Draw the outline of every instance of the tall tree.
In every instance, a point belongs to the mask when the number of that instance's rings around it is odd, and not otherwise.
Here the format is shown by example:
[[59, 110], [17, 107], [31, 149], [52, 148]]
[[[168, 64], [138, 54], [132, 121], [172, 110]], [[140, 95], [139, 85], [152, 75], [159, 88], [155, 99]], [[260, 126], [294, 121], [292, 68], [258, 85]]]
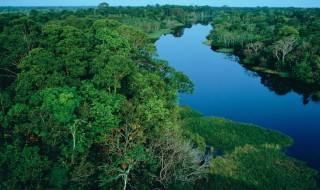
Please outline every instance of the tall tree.
[[[293, 36], [286, 36], [288, 37], [284, 37], [278, 41], [275, 42], [273, 46], [273, 51], [274, 55], [278, 60], [279, 61], [281, 57], [282, 62], [285, 62], [285, 57], [288, 53], [292, 51], [295, 46], [297, 41], [295, 37]], [[290, 67], [291, 69], [291, 65], [290, 63]]]

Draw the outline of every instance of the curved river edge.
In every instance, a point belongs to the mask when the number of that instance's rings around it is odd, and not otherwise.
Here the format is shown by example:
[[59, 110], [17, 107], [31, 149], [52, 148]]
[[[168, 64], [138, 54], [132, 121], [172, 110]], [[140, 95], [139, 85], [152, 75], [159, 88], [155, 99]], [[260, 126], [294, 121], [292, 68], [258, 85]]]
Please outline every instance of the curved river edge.
[[[237, 180], [239, 182], [226, 182], [231, 187], [235, 185], [241, 189], [266, 189], [262, 186], [268, 186], [272, 189], [276, 189], [283, 187], [290, 189], [316, 189], [320, 185], [319, 171], [309, 168], [301, 161], [286, 155], [283, 150], [289, 147], [293, 144], [293, 139], [285, 134], [272, 130], [267, 130], [259, 126], [245, 123], [237, 122], [218, 117], [207, 117], [187, 106], [179, 106], [179, 112], [182, 126], [187, 136], [194, 145], [194, 147], [204, 150], [205, 154], [211, 158], [208, 175], [210, 180], [218, 184], [217, 188], [227, 185], [223, 178], [222, 181], [216, 179], [217, 176], [223, 176]], [[256, 186], [243, 187], [237, 183], [251, 184], [258, 183]], [[290, 183], [294, 180], [294, 185]], [[298, 188], [293, 186], [298, 184]]]
[[[293, 143], [293, 139], [286, 135], [277, 131], [271, 130], [267, 130], [261, 127], [256, 125], [229, 120], [219, 117], [210, 117], [206, 116], [199, 112], [187, 106], [179, 106], [180, 119], [182, 120], [182, 124], [184, 128], [191, 131], [197, 135], [199, 135], [204, 138], [204, 141], [199, 141], [193, 140], [197, 147], [208, 147], [213, 148], [219, 150], [219, 156], [229, 152], [233, 150], [237, 147], [252, 146], [263, 148], [273, 148], [280, 151], [291, 146]], [[205, 145], [200, 143], [205, 142]]]
[[208, 40], [203, 42], [203, 44], [211, 47], [212, 51], [221, 53], [225, 53], [226, 55], [231, 56], [237, 57], [237, 62], [243, 67], [248, 70], [253, 72], [263, 79], [270, 81], [275, 81], [271, 84], [266, 83], [262, 85], [267, 87], [271, 91], [275, 92], [278, 95], [284, 95], [292, 91], [302, 96], [302, 101], [304, 105], [308, 104], [310, 101], [320, 103], [320, 85], [313, 83], [306, 83], [295, 79], [291, 77], [286, 73], [280, 72], [270, 69], [262, 67], [255, 66], [251, 66], [243, 63], [243, 60], [239, 56], [233, 49], [229, 48], [224, 48], [216, 47], [212, 46], [212, 40]]
[[[286, 148], [291, 146], [293, 142], [292, 138], [277, 131], [264, 129], [256, 125], [242, 123], [215, 117], [207, 117], [197, 112], [196, 117], [192, 116], [195, 111], [182, 105], [181, 109], [192, 110], [188, 117], [181, 116], [183, 125], [187, 129], [193, 133], [200, 136], [200, 141], [198, 138], [198, 147], [202, 137], [205, 142], [204, 147], [210, 148], [213, 153], [219, 159], [231, 157], [240, 152], [243, 151], [249, 154], [256, 151], [268, 160], [269, 158], [274, 161], [266, 163], [270, 169], [270, 164], [278, 165], [277, 160], [282, 159], [286, 161], [286, 164], [292, 164], [296, 167], [303, 168], [301, 171], [305, 169], [309, 171], [313, 171], [306, 167], [305, 164], [295, 159], [288, 157], [283, 153], [286, 152]], [[267, 152], [270, 150], [275, 151], [277, 155]], [[250, 160], [255, 164], [256, 160]], [[195, 138], [191, 140], [196, 142]], [[216, 148], [213, 151], [212, 148]], [[266, 161], [260, 160], [264, 162]]]

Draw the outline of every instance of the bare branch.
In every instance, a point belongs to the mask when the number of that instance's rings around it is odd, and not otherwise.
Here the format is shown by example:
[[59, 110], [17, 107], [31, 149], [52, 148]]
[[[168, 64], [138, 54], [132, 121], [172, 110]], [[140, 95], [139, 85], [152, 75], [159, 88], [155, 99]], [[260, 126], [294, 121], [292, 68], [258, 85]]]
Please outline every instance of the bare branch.
[[255, 55], [255, 56], [260, 54], [260, 53], [263, 49], [264, 48], [264, 44], [262, 42], [258, 41], [257, 42], [251, 43], [250, 43], [246, 45], [245, 54], [252, 55], [250, 56], [254, 55]]
[[273, 52], [276, 57], [277, 57], [278, 61], [280, 60], [280, 52], [281, 54], [282, 59], [283, 63], [285, 61], [285, 57], [288, 53], [292, 51], [296, 44], [297, 39], [293, 36], [287, 36], [276, 42], [275, 43], [273, 46]]
[[0, 70], [3, 70], [8, 72], [14, 75], [15, 76], [19, 74], [17, 73], [12, 71], [6, 68], [0, 68]]
[[152, 143], [151, 147], [160, 163], [159, 173], [156, 180], [160, 182], [164, 187], [164, 188], [168, 188], [169, 184], [175, 181], [180, 181], [184, 183], [191, 183], [200, 178], [202, 178], [207, 171], [206, 170], [208, 166], [209, 157], [203, 158], [201, 152], [193, 148], [191, 143], [182, 139], [175, 131], [167, 129], [162, 135], [161, 138], [155, 140]]

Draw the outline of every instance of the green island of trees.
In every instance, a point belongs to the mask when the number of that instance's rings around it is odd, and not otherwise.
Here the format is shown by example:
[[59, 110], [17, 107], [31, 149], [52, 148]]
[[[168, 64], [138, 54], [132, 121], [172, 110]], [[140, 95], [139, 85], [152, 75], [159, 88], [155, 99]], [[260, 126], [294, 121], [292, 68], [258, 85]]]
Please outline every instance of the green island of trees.
[[[192, 93], [193, 85], [187, 76], [171, 67], [166, 61], [157, 59], [153, 41], [163, 34], [178, 26], [184, 26], [210, 19], [221, 9], [208, 7], [184, 6], [111, 7], [106, 2], [97, 8], [43, 8], [38, 9], [5, 7], [1, 8], [0, 21], [0, 164], [0, 189], [179, 189], [317, 189], [316, 179], [318, 172], [307, 167], [301, 162], [285, 155], [281, 150], [293, 144], [292, 138], [277, 132], [263, 129], [257, 126], [229, 121], [221, 118], [207, 117], [187, 107], [179, 107], [177, 99], [179, 93]], [[288, 55], [284, 59], [287, 64]]]

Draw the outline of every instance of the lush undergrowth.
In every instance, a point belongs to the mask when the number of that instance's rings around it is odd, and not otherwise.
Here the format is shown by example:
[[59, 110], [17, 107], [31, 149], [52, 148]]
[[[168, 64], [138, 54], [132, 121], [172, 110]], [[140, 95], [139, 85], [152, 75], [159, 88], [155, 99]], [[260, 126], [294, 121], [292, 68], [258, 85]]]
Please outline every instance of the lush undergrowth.
[[232, 121], [221, 118], [213, 117], [205, 117], [199, 113], [187, 107], [181, 107], [180, 112], [183, 118], [183, 123], [184, 127], [193, 132], [197, 133], [205, 138], [207, 143], [211, 145], [224, 151], [228, 151], [240, 146], [250, 145], [254, 145], [262, 147], [266, 147], [270, 146], [279, 148], [289, 147], [294, 142], [291, 138], [285, 135], [275, 131], [270, 130], [266, 130], [262, 128], [255, 125], [248, 124], [237, 122]]
[[206, 117], [200, 113], [188, 107], [180, 107], [180, 108], [180, 116], [182, 120], [182, 125], [185, 130], [189, 130], [203, 137], [206, 143], [215, 148], [221, 149], [223, 153], [216, 154], [211, 161], [209, 174], [207, 179], [201, 182], [203, 184], [199, 189], [274, 189], [316, 189], [316, 184], [314, 178], [318, 172], [307, 167], [301, 162], [285, 155], [280, 149], [291, 146], [294, 141], [289, 137], [275, 131], [267, 130], [254, 125], [241, 123], [228, 120], [222, 118]]
[[258, 189], [295, 189], [299, 190], [304, 189], [314, 189], [316, 185], [313, 178], [316, 172], [308, 168], [301, 162], [288, 157], [276, 148], [271, 146], [269, 147], [258, 147], [251, 145], [240, 146], [236, 148], [231, 152], [223, 156], [219, 156], [213, 159], [211, 163], [211, 172], [214, 174], [218, 174], [223, 176], [227, 176], [239, 180], [256, 187]]

